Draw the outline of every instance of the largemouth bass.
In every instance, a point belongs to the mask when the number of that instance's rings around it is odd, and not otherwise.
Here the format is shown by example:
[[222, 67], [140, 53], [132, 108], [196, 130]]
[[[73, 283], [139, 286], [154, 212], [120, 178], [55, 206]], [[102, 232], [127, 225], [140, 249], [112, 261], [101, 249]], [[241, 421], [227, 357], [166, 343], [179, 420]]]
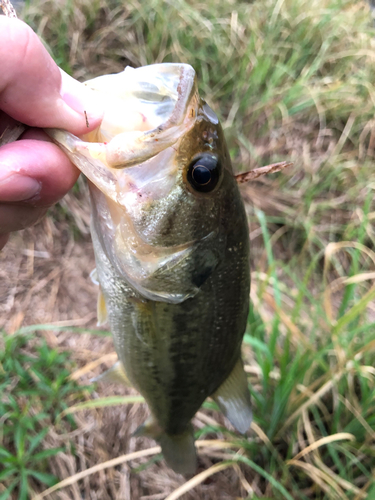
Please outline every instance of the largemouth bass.
[[248, 226], [244, 207], [233, 172], [225, 140], [217, 116], [199, 95], [193, 67], [185, 64], [159, 64], [136, 69], [128, 68], [122, 73], [100, 77], [87, 83], [103, 101], [106, 111], [100, 129], [80, 139], [62, 130], [49, 130], [50, 134], [89, 180], [92, 206], [92, 234], [99, 284], [98, 315], [101, 322], [108, 316], [119, 363], [109, 374], [121, 373], [144, 397], [151, 411], [151, 417], [136, 433], [152, 437], [160, 443], [166, 462], [178, 473], [193, 473], [196, 468], [196, 456], [191, 419], [207, 397], [211, 396], [239, 432], [245, 433], [251, 424], [250, 398], [240, 352], [248, 315], [250, 279]]

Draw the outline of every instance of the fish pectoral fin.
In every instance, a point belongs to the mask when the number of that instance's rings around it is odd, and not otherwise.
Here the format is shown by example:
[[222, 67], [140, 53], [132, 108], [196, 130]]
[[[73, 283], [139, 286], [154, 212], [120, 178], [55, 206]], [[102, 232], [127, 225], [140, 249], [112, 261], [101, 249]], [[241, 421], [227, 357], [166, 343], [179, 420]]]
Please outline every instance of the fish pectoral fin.
[[244, 434], [250, 427], [252, 420], [252, 414], [250, 398], [246, 374], [243, 367], [242, 359], [240, 357], [231, 373], [218, 389], [212, 396], [214, 400], [218, 405], [223, 413], [240, 433]]
[[99, 286], [99, 290], [97, 300], [97, 326], [101, 326], [105, 324], [106, 323], [108, 319], [108, 315], [104, 296], [100, 284]]
[[200, 241], [195, 241], [176, 247], [154, 247], [148, 246], [141, 242], [136, 250], [130, 245], [129, 230], [126, 234], [124, 229], [128, 227], [124, 219], [120, 230], [116, 234], [113, 262], [115, 266], [128, 282], [142, 295], [148, 299], [172, 303], [180, 303], [196, 295], [218, 266], [224, 254], [224, 239], [218, 244], [214, 241], [217, 234], [214, 230]]
[[161, 446], [163, 455], [169, 467], [179, 474], [194, 474], [197, 467], [197, 462], [196, 451], [194, 441], [194, 433], [191, 424], [183, 433], [177, 434], [169, 434], [165, 433], [151, 416], [148, 420], [137, 429], [133, 436], [141, 436], [150, 437], [158, 442]]
[[131, 384], [120, 361], [118, 361], [110, 368], [98, 376], [90, 380], [91, 382], [120, 383], [127, 386], [131, 387]]

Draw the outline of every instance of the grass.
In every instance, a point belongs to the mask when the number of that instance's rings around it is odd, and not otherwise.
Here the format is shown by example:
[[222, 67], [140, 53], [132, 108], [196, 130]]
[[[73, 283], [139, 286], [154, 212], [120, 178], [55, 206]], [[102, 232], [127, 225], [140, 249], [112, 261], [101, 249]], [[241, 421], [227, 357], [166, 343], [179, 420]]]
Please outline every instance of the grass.
[[[73, 364], [68, 360], [68, 353], [60, 353], [56, 350], [49, 348], [45, 342], [39, 342], [30, 348], [31, 336], [17, 334], [10, 336], [3, 333], [0, 339], [0, 454], [0, 499], [5, 500], [16, 494], [17, 500], [28, 500], [35, 490], [42, 485], [51, 486], [57, 482], [57, 477], [48, 472], [48, 459], [64, 451], [64, 447], [54, 447], [48, 446], [47, 434], [52, 426], [56, 425], [56, 418], [72, 401], [82, 399], [83, 388], [68, 378]], [[60, 431], [69, 432], [76, 425], [71, 416], [64, 427], [60, 426]]]
[[[221, 498], [220, 477], [230, 477], [233, 484], [232, 498], [322, 500], [375, 498], [375, 295], [374, 177], [372, 173], [375, 143], [374, 124], [375, 98], [374, 31], [367, 3], [350, 0], [277, 0], [187, 2], [96, 0], [44, 1], [28, 5], [23, 16], [44, 39], [57, 63], [80, 80], [104, 73], [120, 71], [127, 63], [135, 66], [164, 61], [183, 61], [192, 64], [197, 72], [201, 92], [220, 116], [236, 170], [245, 170], [276, 161], [294, 160], [294, 167], [242, 188], [248, 209], [252, 247], [252, 308], [243, 347], [254, 407], [254, 427], [245, 439], [223, 427], [212, 402], [208, 402], [196, 435], [200, 441], [222, 435], [219, 450], [203, 445], [200, 449], [208, 467], [180, 489], [165, 480], [165, 487], [145, 486], [153, 467], [159, 467], [159, 456], [141, 464], [144, 496], [165, 494], [162, 498]], [[114, 466], [103, 464], [103, 471]]]
[[[251, 345], [261, 376], [259, 381], [253, 385], [252, 394], [258, 408], [255, 419], [272, 444], [272, 450], [265, 450], [261, 460], [274, 477], [279, 477], [296, 498], [367, 498], [366, 492], [373, 483], [375, 422], [374, 417], [374, 322], [369, 316], [367, 306], [374, 297], [375, 289], [358, 285], [348, 285], [335, 305], [327, 293], [331, 284], [322, 282], [317, 287], [316, 276], [320, 274], [318, 258], [304, 274], [293, 271], [293, 265], [274, 261], [263, 214], [259, 213], [268, 260], [265, 274], [254, 273], [258, 287], [251, 293], [257, 302], [250, 317], [249, 332], [244, 341]], [[324, 439], [337, 437], [346, 432], [345, 440], [325, 444]], [[256, 448], [249, 446], [250, 457], [255, 455]], [[353, 261], [360, 261], [362, 256], [353, 254]], [[326, 267], [331, 256], [326, 254], [324, 263]], [[310, 488], [314, 496], [302, 493]], [[301, 490], [301, 475], [305, 484]]]

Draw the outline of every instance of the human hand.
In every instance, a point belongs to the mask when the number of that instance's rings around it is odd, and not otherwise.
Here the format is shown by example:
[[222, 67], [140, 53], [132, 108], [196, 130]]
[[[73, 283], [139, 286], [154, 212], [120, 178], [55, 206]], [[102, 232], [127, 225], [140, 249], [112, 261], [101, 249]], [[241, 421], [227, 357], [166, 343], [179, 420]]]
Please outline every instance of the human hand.
[[33, 225], [44, 215], [48, 208], [66, 194], [76, 181], [79, 172], [60, 149], [53, 143], [41, 128], [62, 128], [76, 135], [82, 135], [97, 127], [100, 123], [103, 112], [95, 102], [92, 91], [63, 72], [54, 62], [35, 33], [23, 21], [0, 16], [0, 145], [2, 133], [17, 120], [31, 127], [17, 141], [0, 147], [0, 249], [4, 246], [8, 238], [9, 233]]

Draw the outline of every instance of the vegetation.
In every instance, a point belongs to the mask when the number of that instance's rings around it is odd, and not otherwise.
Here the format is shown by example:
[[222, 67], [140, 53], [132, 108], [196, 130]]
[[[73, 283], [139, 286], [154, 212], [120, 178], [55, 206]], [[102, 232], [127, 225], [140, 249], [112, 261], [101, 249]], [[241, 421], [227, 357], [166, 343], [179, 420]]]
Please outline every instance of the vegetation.
[[[202, 93], [220, 116], [236, 170], [246, 170], [272, 162], [293, 159], [294, 167], [242, 188], [248, 208], [252, 246], [252, 309], [243, 346], [254, 406], [254, 426], [246, 438], [223, 428], [211, 402], [205, 404], [210, 412], [197, 432], [203, 454], [211, 459], [211, 467], [172, 493], [166, 486], [164, 498], [222, 498], [214, 483], [210, 492], [197, 486], [214, 473], [213, 480], [231, 470], [239, 485], [233, 495], [251, 499], [331, 500], [375, 498], [375, 288], [374, 177], [372, 171], [375, 142], [374, 114], [375, 108], [375, 33], [368, 4], [354, 0], [322, 0], [186, 1], [88, 0], [64, 1], [43, 0], [26, 6], [23, 17], [43, 38], [58, 64], [78, 79], [119, 71], [128, 63], [135, 66], [165, 61], [186, 61], [195, 67]], [[21, 437], [26, 444], [21, 446], [40, 476], [31, 473], [27, 476], [52, 485], [44, 467], [35, 466], [43, 436], [40, 423], [51, 409], [50, 402], [36, 393], [26, 406], [40, 408], [42, 417], [32, 417], [26, 431], [3, 431], [9, 442], [1, 453], [17, 454]], [[25, 472], [9, 463], [6, 488], [24, 488]], [[18, 390], [27, 374], [18, 360], [10, 377], [19, 377]], [[212, 452], [205, 439], [224, 435], [219, 451]], [[13, 408], [11, 394], [1, 415], [21, 410]], [[146, 469], [158, 461], [158, 457], [141, 465]], [[144, 454], [123, 458], [123, 462], [148, 454]], [[151, 449], [149, 455], [154, 456], [159, 450]], [[0, 480], [5, 477], [0, 465]]]
[[[49, 447], [46, 437], [60, 412], [67, 408], [69, 402], [82, 398], [83, 390], [77, 383], [69, 380], [70, 370], [72, 366], [67, 353], [60, 353], [56, 350], [49, 348], [45, 342], [38, 342], [30, 347], [31, 336], [15, 334], [9, 337], [4, 332], [0, 339], [0, 464], [0, 500], [10, 499], [12, 491], [18, 500], [28, 500], [39, 484], [51, 486], [57, 482], [57, 478], [49, 472], [47, 460], [65, 449], [62, 447]], [[66, 431], [74, 427], [74, 420], [70, 417], [64, 429], [59, 429]]]

